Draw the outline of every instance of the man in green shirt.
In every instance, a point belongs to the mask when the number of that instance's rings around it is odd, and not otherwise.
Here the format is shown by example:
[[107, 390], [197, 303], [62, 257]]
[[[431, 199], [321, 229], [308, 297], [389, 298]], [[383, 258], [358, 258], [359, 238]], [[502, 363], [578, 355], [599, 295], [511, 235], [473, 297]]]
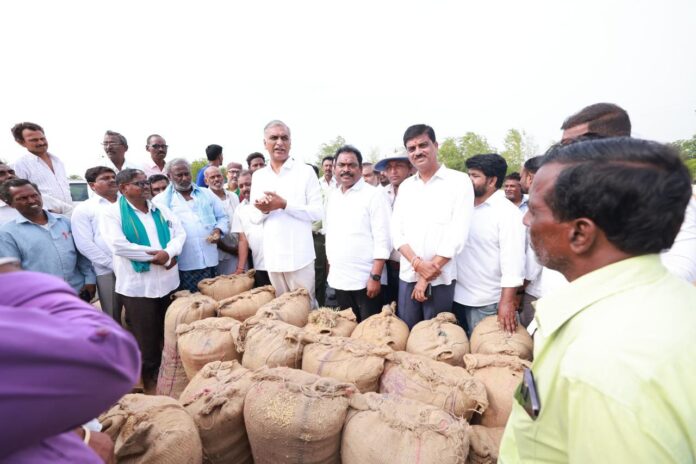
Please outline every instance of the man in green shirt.
[[661, 265], [658, 252], [671, 246], [680, 228], [691, 192], [690, 175], [676, 153], [666, 146], [637, 139], [617, 138], [579, 142], [550, 151], [532, 183], [529, 209], [524, 220], [529, 227], [533, 247], [542, 265], [560, 271], [571, 284], [537, 301], [533, 375], [539, 407], [537, 414], [531, 406], [533, 393], [519, 390], [501, 443], [499, 463], [573, 462], [582, 463], [693, 463], [696, 456], [696, 288], [672, 275]]

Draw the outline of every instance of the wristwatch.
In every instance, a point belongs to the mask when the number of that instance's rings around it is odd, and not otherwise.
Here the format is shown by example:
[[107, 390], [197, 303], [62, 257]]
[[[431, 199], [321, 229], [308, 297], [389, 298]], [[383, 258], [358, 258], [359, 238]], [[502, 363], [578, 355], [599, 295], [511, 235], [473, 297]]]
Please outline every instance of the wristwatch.
[[381, 280], [381, 276], [377, 274], [370, 274], [370, 278], [375, 281], [379, 281]]

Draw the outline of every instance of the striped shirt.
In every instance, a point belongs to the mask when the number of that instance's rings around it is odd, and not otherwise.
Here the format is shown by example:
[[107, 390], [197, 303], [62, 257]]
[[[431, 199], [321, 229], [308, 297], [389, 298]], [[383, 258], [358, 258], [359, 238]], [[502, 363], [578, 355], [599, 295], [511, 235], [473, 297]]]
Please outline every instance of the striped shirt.
[[53, 170], [39, 157], [28, 152], [18, 160], [14, 166], [16, 176], [30, 181], [37, 185], [41, 193], [62, 201], [72, 205], [72, 200], [69, 183], [64, 164], [59, 158], [49, 153], [48, 155], [52, 161]]

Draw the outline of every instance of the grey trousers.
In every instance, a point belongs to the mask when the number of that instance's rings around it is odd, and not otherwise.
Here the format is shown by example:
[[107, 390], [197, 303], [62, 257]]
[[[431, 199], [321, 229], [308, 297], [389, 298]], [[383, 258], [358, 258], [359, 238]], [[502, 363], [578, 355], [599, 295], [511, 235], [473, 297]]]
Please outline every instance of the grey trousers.
[[432, 296], [422, 303], [410, 298], [416, 282], [406, 282], [400, 279], [399, 284], [397, 315], [412, 329], [414, 325], [421, 321], [431, 319], [441, 312], [451, 312], [454, 294], [455, 285], [455, 281], [447, 285], [442, 285], [432, 286]]
[[119, 295], [115, 291], [115, 276], [113, 272], [108, 274], [100, 275], [96, 277], [96, 282], [99, 300], [102, 311], [110, 316], [120, 325], [121, 323], [122, 301]]

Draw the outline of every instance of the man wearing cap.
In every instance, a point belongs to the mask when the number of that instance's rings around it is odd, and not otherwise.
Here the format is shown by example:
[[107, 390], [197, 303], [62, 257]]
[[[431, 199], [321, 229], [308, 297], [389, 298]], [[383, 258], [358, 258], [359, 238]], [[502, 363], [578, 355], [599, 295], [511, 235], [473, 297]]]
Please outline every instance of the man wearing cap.
[[[390, 183], [383, 190], [391, 210], [392, 211], [399, 187], [403, 181], [412, 175], [414, 170], [407, 156], [392, 156], [379, 161], [374, 167], [379, 171], [385, 173]], [[385, 302], [391, 303], [398, 300], [398, 296], [400, 261], [401, 256], [398, 250], [392, 248], [390, 256], [385, 265], [387, 272], [387, 286], [384, 298]]]
[[208, 185], [205, 179], [205, 171], [209, 166], [221, 167], [223, 160], [223, 149], [220, 145], [214, 144], [210, 144], [206, 149], [206, 156], [208, 160], [208, 164], [199, 170], [197, 177], [196, 184], [200, 187], [207, 187]]

